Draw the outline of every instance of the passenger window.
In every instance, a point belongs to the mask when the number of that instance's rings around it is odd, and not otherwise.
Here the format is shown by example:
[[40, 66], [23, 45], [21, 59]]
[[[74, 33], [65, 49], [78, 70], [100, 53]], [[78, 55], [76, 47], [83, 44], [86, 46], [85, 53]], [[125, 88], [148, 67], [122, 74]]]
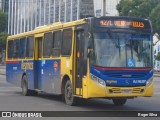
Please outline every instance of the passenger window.
[[15, 39], [17, 40], [14, 40], [13, 45], [13, 58], [18, 58], [19, 56], [19, 47], [20, 47], [19, 43], [19, 39]]
[[29, 58], [33, 58], [34, 46], [34, 37], [33, 36], [29, 36], [28, 38], [27, 36], [26, 43], [26, 57]]
[[25, 58], [25, 54], [26, 44], [26, 38], [20, 38], [20, 52], [19, 57], [21, 58]]
[[70, 56], [71, 55], [72, 43], [72, 29], [67, 29], [63, 31], [63, 36], [62, 45], [61, 54], [66, 56]]
[[56, 31], [53, 35], [54, 37], [53, 38], [52, 51], [52, 56], [56, 57], [60, 56], [60, 49], [62, 36], [62, 32], [60, 31]]
[[13, 40], [9, 40], [8, 43], [7, 53], [8, 51], [7, 55], [8, 53], [8, 59], [12, 59], [13, 55]]
[[50, 33], [45, 33], [44, 36], [43, 49], [43, 57], [50, 57], [52, 54], [52, 48], [53, 40], [53, 36], [52, 32], [48, 32]]

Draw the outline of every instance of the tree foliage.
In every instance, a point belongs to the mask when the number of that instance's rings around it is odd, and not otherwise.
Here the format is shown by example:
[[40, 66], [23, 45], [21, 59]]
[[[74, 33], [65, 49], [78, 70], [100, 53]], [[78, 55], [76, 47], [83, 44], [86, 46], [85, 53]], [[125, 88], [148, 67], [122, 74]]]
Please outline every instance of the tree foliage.
[[0, 12], [0, 52], [1, 54], [2, 50], [4, 50], [6, 46], [6, 41], [8, 34], [6, 33], [5, 32], [7, 28], [7, 18], [6, 14], [1, 11]]
[[160, 33], [160, 4], [158, 4], [152, 11], [150, 15], [150, 19], [152, 20], [152, 24], [154, 29], [154, 32]]
[[4, 33], [0, 33], [0, 51], [1, 53], [3, 49], [4, 51], [6, 47], [6, 40], [8, 36], [8, 34], [3, 32]]
[[160, 61], [160, 53], [159, 51], [156, 57], [156, 60], [159, 61]]
[[0, 32], [4, 32], [6, 30], [7, 26], [7, 15], [1, 11], [0, 12]]
[[159, 15], [160, 9], [160, 0], [121, 0], [119, 4], [117, 5], [117, 9], [119, 13], [120, 16], [124, 16], [139, 17], [147, 19], [150, 19], [151, 20], [153, 24], [153, 28], [154, 32], [158, 32], [159, 34], [160, 30], [160, 13]]

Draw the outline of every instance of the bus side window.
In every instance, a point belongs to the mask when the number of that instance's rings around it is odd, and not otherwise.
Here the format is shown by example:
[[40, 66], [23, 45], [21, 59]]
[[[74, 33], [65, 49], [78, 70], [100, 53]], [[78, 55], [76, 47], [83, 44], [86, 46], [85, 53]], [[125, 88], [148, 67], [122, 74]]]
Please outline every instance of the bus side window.
[[33, 58], [34, 46], [34, 37], [32, 36], [30, 36], [26, 38], [26, 54], [25, 54], [27, 58]]
[[61, 56], [60, 55], [60, 49], [62, 36], [62, 32], [61, 31], [57, 31], [53, 34], [53, 38], [52, 51], [52, 56], [57, 57]]
[[62, 43], [61, 54], [66, 56], [70, 56], [71, 55], [72, 43], [72, 28], [68, 29], [65, 29], [63, 32], [63, 38]]
[[21, 58], [25, 58], [25, 52], [26, 46], [25, 48], [26, 44], [25, 46], [26, 42], [26, 38], [24, 37], [25, 38], [20, 38], [20, 50], [19, 57]]
[[20, 47], [19, 43], [19, 39], [15, 39], [17, 40], [14, 40], [14, 44], [13, 47], [14, 45], [13, 52], [13, 58], [16, 59], [14, 58], [19, 58], [19, 47]]
[[9, 40], [8, 43], [7, 53], [8, 55], [8, 59], [12, 59], [13, 55], [13, 48], [14, 48], [13, 44], [13, 40]]
[[52, 32], [48, 32], [50, 33], [45, 33], [44, 36], [43, 49], [43, 57], [46, 57], [44, 58], [49, 57], [50, 57], [52, 53], [51, 52], [52, 48], [52, 44], [53, 40], [52, 41], [53, 36]]

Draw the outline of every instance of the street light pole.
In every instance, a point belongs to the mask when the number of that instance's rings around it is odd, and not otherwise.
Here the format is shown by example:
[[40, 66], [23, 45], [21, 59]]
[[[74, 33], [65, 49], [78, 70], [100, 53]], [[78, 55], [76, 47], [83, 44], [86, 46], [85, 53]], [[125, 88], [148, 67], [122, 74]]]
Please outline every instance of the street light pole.
[[101, 15], [106, 16], [106, 0], [103, 0], [103, 14]]

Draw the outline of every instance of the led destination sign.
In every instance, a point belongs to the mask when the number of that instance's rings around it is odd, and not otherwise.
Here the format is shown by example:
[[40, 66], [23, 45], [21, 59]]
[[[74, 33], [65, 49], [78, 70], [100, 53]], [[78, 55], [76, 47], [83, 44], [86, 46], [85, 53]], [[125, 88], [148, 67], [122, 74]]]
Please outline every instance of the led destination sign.
[[127, 28], [131, 27], [136, 28], [144, 28], [145, 26], [146, 25], [142, 22], [138, 21], [133, 21], [119, 20], [100, 20], [100, 24], [99, 22], [100, 26], [102, 26], [106, 27], [104, 26], [109, 27], [118, 27]]
[[144, 29], [151, 30], [151, 25], [149, 21], [149, 20], [140, 19], [132, 18], [111, 18], [107, 17], [109, 18], [105, 17], [107, 18], [97, 18], [94, 22], [94, 26], [97, 27], [101, 27], [116, 28], [127, 28], [140, 29]]

